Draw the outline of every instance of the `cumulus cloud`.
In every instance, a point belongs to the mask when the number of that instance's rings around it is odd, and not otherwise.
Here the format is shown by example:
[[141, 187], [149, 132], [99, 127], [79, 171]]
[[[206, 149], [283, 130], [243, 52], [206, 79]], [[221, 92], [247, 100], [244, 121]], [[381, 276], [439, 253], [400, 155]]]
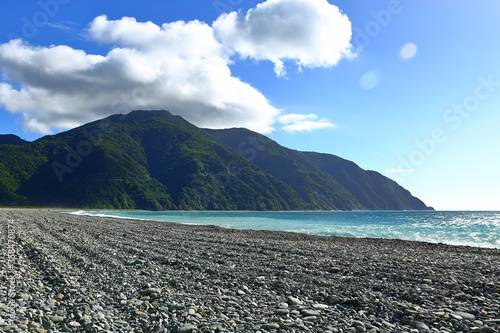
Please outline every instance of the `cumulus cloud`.
[[275, 65], [275, 71], [278, 76], [286, 76], [286, 71], [284, 61], [289, 60], [294, 61], [300, 69], [304, 67], [331, 67], [335, 65], [343, 58], [353, 57], [352, 46], [350, 42], [352, 33], [350, 20], [336, 6], [329, 4], [327, 0], [269, 0], [244, 14], [233, 12], [221, 15], [213, 24], [215, 35], [228, 47], [242, 56], [259, 60], [271, 60]]
[[201, 22], [176, 22], [159, 26], [152, 23], [140, 23], [131, 17], [115, 21], [108, 20], [105, 16], [100, 16], [90, 23], [88, 33], [91, 38], [102, 43], [108, 43], [114, 47], [104, 56], [94, 55], [65, 46], [35, 47], [18, 40], [0, 45], [0, 65], [11, 81], [22, 83], [18, 89], [6, 82], [0, 83], [0, 103], [11, 112], [26, 114], [25, 126], [33, 131], [45, 133], [55, 129], [67, 129], [98, 118], [120, 112], [127, 112], [133, 109], [152, 109], [165, 108], [200, 126], [215, 128], [241, 126], [265, 133], [270, 131], [273, 120], [279, 112], [258, 90], [232, 76], [222, 45], [214, 38], [211, 27]]
[[[269, 0], [249, 11], [243, 19], [236, 13], [224, 14], [212, 26], [199, 21], [178, 21], [160, 25], [150, 22], [139, 22], [129, 16], [115, 21], [99, 15], [89, 24], [86, 32], [88, 39], [109, 48], [109, 53], [98, 55], [64, 45], [44, 47], [35, 46], [18, 39], [0, 45], [0, 105], [8, 111], [22, 115], [26, 130], [44, 134], [67, 129], [116, 113], [126, 113], [134, 109], [166, 109], [185, 118], [197, 126], [213, 128], [244, 127], [263, 133], [272, 131], [280, 110], [270, 104], [264, 95], [255, 88], [232, 75], [229, 65], [240, 56], [274, 61], [278, 75], [285, 74], [284, 62], [292, 58], [301, 67], [328, 67], [337, 63], [342, 57], [350, 56], [350, 21], [335, 7], [322, 0]], [[285, 130], [296, 132], [334, 126], [326, 121], [308, 118], [286, 124]]]
[[300, 114], [288, 114], [279, 117], [278, 119], [279, 123], [283, 124], [283, 130], [290, 133], [304, 132], [308, 132], [320, 129], [329, 128], [333, 128], [336, 126], [326, 119], [318, 119], [319, 117], [315, 114], [310, 114], [306, 115]]

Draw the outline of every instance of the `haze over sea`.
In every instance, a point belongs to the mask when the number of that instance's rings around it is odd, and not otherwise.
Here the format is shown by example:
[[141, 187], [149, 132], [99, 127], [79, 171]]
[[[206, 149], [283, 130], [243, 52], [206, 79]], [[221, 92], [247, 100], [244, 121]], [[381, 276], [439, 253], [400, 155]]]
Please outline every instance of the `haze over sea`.
[[186, 211], [164, 212], [134, 211], [80, 211], [72, 214], [117, 217], [150, 220], [188, 224], [213, 225], [229, 228], [263, 230], [277, 230], [331, 236], [383, 238], [408, 240], [492, 248], [500, 248], [500, 212], [438, 211], [292, 211], [281, 212], [221, 211]]

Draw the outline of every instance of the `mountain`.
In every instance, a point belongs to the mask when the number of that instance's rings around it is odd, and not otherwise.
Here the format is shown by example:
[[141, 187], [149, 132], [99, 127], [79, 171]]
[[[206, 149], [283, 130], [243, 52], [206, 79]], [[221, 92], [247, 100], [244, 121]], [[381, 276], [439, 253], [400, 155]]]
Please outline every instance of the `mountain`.
[[30, 142], [26, 141], [15, 135], [10, 134], [4, 135], [0, 134], [0, 144], [6, 144], [19, 145], [23, 145], [28, 143]]
[[311, 152], [303, 152], [290, 149], [281, 146], [267, 137], [245, 129], [229, 129], [225, 130], [204, 130], [209, 134], [219, 139], [234, 150], [243, 152], [244, 148], [241, 143], [247, 142], [249, 147], [253, 144], [255, 151], [247, 157], [266, 172], [282, 180], [298, 192], [303, 200], [314, 204], [314, 209], [329, 209], [333, 206], [342, 210], [360, 209], [365, 210], [422, 210], [429, 209], [423, 202], [392, 180], [374, 171], [365, 171], [354, 163], [334, 155]]
[[185, 210], [384, 210], [417, 210], [430, 209], [421, 201], [391, 180], [373, 171], [365, 171], [353, 163], [333, 155], [297, 151], [285, 148], [263, 135], [244, 129], [210, 130], [198, 128], [185, 120], [166, 111], [135, 111], [125, 115], [116, 115], [52, 136], [46, 136], [31, 143], [13, 144], [0, 138], [0, 205], [22, 205], [116, 209]]

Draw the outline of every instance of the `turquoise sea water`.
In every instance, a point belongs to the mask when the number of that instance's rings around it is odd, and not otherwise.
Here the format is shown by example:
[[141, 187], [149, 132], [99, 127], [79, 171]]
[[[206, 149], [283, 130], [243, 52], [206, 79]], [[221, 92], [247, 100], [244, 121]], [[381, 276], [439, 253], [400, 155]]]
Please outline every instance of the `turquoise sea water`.
[[349, 212], [327, 211], [301, 212], [255, 212], [241, 211], [233, 212], [193, 211], [157, 212], [135, 211], [112, 211], [86, 212], [80, 211], [73, 214], [82, 214], [174, 222], [188, 224], [216, 225], [228, 228], [264, 230], [279, 230], [321, 235], [337, 236], [399, 239], [493, 248], [500, 248], [500, 212], [455, 212], [433, 211], [353, 211]]

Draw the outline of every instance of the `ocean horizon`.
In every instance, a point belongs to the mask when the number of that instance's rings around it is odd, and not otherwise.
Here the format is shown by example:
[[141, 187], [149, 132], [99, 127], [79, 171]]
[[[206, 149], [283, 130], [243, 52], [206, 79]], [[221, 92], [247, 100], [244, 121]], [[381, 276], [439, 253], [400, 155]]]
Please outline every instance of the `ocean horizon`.
[[226, 228], [260, 230], [284, 231], [326, 236], [395, 239], [487, 248], [495, 248], [500, 249], [500, 211], [169, 211], [159, 212], [147, 211], [89, 210], [72, 212], [71, 214], [159, 221], [185, 224], [214, 225]]

